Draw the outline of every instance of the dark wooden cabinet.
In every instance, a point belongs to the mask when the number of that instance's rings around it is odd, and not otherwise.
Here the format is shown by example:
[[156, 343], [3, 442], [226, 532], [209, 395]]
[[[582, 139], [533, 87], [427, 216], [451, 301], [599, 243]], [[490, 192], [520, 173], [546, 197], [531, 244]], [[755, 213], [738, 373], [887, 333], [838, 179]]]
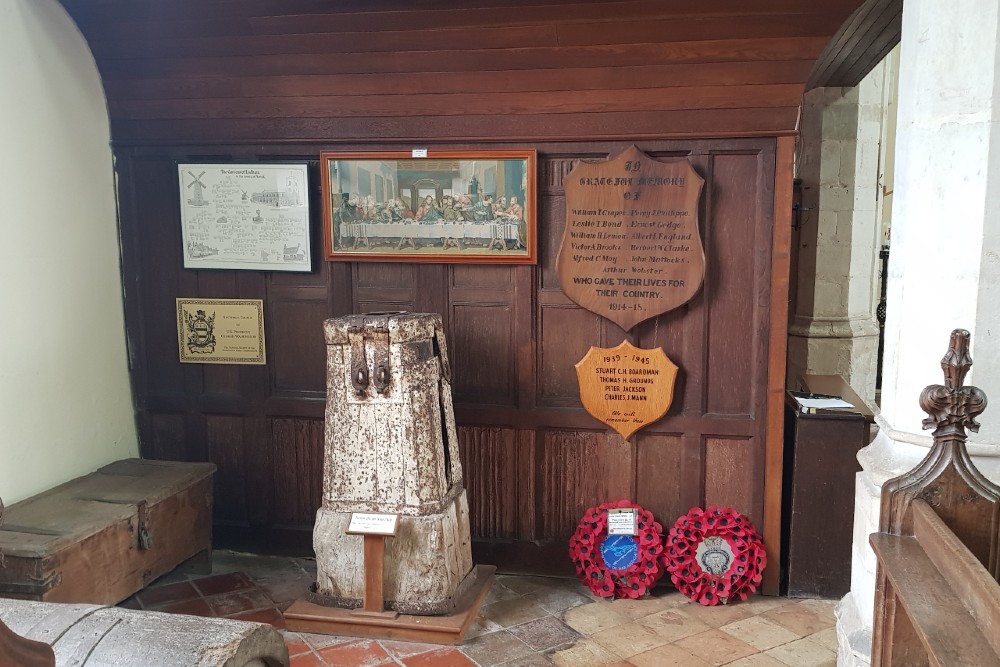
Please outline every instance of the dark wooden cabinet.
[[832, 411], [810, 414], [801, 413], [794, 398], [786, 393], [785, 428], [785, 461], [783, 485], [782, 568], [782, 588], [789, 597], [840, 598], [850, 590], [851, 559], [856, 472], [861, 470], [856, 454], [867, 442], [869, 423], [865, 413], [850, 411]]

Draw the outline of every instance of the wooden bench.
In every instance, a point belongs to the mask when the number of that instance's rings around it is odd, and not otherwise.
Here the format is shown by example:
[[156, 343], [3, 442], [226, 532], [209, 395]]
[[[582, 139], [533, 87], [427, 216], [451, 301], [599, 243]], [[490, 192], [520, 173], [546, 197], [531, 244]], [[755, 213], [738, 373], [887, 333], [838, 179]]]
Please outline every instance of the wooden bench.
[[872, 667], [927, 665], [987, 667], [1000, 664], [1000, 553], [1000, 488], [985, 478], [972, 464], [966, 449], [966, 428], [977, 432], [979, 425], [974, 419], [986, 407], [986, 397], [980, 389], [962, 385], [972, 361], [968, 354], [969, 333], [956, 329], [944, 360], [945, 385], [931, 385], [922, 392], [919, 403], [929, 416], [923, 427], [934, 428], [934, 443], [926, 458], [913, 470], [883, 485], [879, 531], [869, 538], [877, 559], [875, 612], [873, 630]]

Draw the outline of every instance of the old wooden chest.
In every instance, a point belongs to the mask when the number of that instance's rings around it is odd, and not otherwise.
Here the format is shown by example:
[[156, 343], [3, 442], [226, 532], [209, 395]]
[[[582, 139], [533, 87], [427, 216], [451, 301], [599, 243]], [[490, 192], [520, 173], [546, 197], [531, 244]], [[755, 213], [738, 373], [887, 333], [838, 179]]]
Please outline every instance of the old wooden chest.
[[0, 531], [0, 596], [41, 601], [116, 604], [201, 551], [210, 554], [214, 464], [129, 459], [120, 461], [8, 507]]

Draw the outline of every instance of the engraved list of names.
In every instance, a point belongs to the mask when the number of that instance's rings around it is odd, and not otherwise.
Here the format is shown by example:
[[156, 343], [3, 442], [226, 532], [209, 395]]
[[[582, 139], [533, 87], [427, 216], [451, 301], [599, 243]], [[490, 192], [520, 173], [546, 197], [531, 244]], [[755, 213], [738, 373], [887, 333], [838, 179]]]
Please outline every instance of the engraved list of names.
[[563, 291], [576, 303], [613, 321], [626, 330], [645, 320], [683, 305], [699, 290], [704, 278], [705, 262], [698, 226], [698, 204], [704, 182], [687, 160], [661, 161], [651, 158], [633, 146], [614, 158], [600, 163], [579, 163], [564, 179], [567, 213], [566, 224], [557, 262], [557, 270]]

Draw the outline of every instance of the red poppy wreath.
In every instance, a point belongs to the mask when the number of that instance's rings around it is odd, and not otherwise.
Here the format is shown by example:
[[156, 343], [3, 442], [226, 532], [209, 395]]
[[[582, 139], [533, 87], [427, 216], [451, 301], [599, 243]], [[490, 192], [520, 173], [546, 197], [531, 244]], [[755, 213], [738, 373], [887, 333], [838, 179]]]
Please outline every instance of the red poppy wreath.
[[[664, 573], [661, 557], [663, 552], [662, 526], [654, 520], [652, 513], [626, 499], [615, 502], [605, 503], [587, 510], [570, 540], [569, 553], [576, 567], [577, 576], [599, 597], [638, 598], [647, 593]], [[629, 509], [634, 510], [635, 534], [608, 534], [609, 509], [615, 515], [628, 514]]]
[[668, 533], [662, 558], [664, 566], [674, 584], [684, 595], [706, 606], [725, 604], [734, 600], [743, 600], [755, 591], [762, 578], [762, 572], [766, 564], [766, 555], [762, 541], [751, 521], [733, 509], [710, 505], [707, 509], [693, 508], [685, 515], [680, 517]]

